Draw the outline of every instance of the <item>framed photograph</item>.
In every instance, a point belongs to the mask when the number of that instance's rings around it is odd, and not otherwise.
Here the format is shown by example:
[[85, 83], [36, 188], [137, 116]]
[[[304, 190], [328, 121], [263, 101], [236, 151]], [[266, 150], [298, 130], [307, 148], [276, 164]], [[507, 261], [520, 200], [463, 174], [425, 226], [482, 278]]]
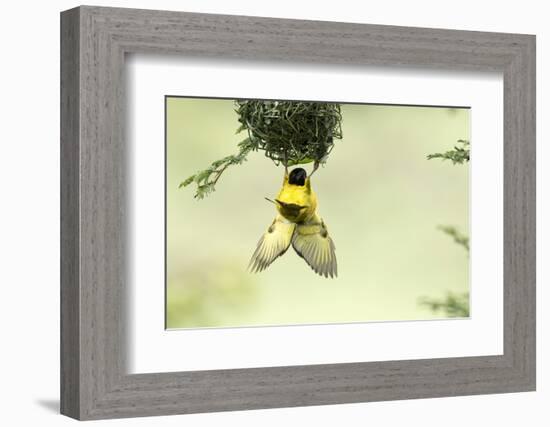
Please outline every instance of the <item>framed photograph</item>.
[[535, 37], [531, 35], [478, 32], [81, 6], [61, 13], [61, 413], [80, 420], [346, 403], [535, 390]]

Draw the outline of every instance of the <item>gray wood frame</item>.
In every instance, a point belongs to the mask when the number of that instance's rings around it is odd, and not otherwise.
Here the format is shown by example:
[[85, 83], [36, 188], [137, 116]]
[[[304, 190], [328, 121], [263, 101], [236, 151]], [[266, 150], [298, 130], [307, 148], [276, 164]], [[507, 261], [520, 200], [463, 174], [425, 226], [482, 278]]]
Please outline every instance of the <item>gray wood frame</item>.
[[[61, 13], [61, 413], [79, 419], [93, 419], [268, 408], [535, 390], [535, 36], [525, 35], [261, 18], [82, 6]], [[124, 111], [124, 54], [135, 52], [166, 53], [190, 56], [276, 60], [328, 64], [412, 66], [456, 70], [490, 70], [504, 73], [504, 354], [495, 356], [337, 364], [129, 375], [125, 369], [125, 304], [127, 231], [125, 193], [126, 183]]]

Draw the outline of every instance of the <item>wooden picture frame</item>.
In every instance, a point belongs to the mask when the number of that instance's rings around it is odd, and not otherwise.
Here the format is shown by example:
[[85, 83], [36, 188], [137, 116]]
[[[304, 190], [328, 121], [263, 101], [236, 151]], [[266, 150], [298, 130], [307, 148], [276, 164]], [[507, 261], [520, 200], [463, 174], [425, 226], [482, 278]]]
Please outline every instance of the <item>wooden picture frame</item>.
[[[535, 389], [535, 36], [525, 35], [262, 18], [81, 6], [61, 13], [61, 413], [82, 420], [358, 402], [527, 391]], [[163, 53], [207, 57], [279, 60], [325, 64], [408, 66], [454, 70], [490, 70], [504, 73], [504, 331], [502, 355], [451, 358], [144, 374], [127, 374], [125, 307], [127, 234], [125, 193], [126, 173], [124, 114], [124, 62], [126, 53]]]

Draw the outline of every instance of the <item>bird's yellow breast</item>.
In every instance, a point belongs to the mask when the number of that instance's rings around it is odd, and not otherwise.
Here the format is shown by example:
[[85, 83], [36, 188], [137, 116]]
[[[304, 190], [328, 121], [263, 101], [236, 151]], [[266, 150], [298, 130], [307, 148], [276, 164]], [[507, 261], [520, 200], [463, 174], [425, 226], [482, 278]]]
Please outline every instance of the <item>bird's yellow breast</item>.
[[[310, 218], [314, 215], [317, 208], [317, 199], [316, 195], [312, 189], [308, 178], [306, 185], [301, 186], [292, 184], [285, 182], [277, 197], [277, 201], [282, 203], [277, 203], [277, 209], [280, 214], [288, 220], [292, 222], [299, 223], [304, 221]], [[302, 209], [297, 209], [298, 206]]]

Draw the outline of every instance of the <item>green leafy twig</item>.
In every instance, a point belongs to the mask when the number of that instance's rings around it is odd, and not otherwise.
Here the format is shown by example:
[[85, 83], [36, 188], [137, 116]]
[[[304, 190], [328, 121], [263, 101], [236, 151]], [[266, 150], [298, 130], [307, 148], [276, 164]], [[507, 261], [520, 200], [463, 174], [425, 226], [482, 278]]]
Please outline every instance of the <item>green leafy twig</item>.
[[429, 154], [427, 157], [428, 160], [436, 158], [440, 158], [444, 160], [451, 160], [455, 164], [462, 164], [470, 161], [470, 143], [468, 140], [464, 140], [460, 139], [452, 150], [443, 153], [439, 153]]
[[445, 226], [441, 225], [437, 228], [449, 236], [453, 238], [454, 242], [461, 246], [469, 253], [470, 248], [469, 241], [469, 237], [459, 232], [456, 227], [447, 225]]
[[[426, 297], [420, 297], [419, 304], [428, 308], [433, 312], [443, 312], [448, 317], [469, 317], [469, 292], [457, 294], [448, 291], [446, 297], [442, 299], [434, 299]], [[469, 253], [469, 238], [461, 233], [454, 226], [439, 226], [438, 228], [446, 234], [453, 238], [454, 242], [460, 245]]]
[[[425, 306], [433, 312], [442, 312], [448, 317], [469, 317], [470, 313], [469, 296], [469, 292], [457, 294], [448, 291], [446, 297], [442, 299], [435, 299], [424, 297], [420, 298], [419, 304]], [[443, 153], [428, 154], [427, 159], [440, 158], [444, 160], [450, 160], [455, 164], [462, 164], [470, 161], [470, 142], [467, 140], [458, 140], [454, 149]], [[453, 239], [455, 243], [463, 247], [469, 254], [470, 248], [469, 237], [459, 232], [456, 227], [447, 225], [445, 226], [439, 225], [438, 229], [442, 231]]]
[[469, 292], [457, 294], [450, 292], [449, 291], [444, 299], [434, 299], [422, 298], [419, 300], [419, 304], [427, 307], [433, 312], [443, 312], [448, 317], [469, 317], [470, 313], [469, 306]]
[[213, 192], [218, 181], [221, 176], [229, 166], [238, 165], [242, 164], [251, 150], [255, 149], [255, 145], [251, 142], [250, 138], [247, 138], [238, 144], [239, 152], [234, 155], [227, 156], [212, 163], [209, 168], [198, 172], [190, 176], [179, 184], [179, 188], [185, 187], [193, 183], [197, 185], [195, 196], [195, 198], [202, 199], [209, 194]]

